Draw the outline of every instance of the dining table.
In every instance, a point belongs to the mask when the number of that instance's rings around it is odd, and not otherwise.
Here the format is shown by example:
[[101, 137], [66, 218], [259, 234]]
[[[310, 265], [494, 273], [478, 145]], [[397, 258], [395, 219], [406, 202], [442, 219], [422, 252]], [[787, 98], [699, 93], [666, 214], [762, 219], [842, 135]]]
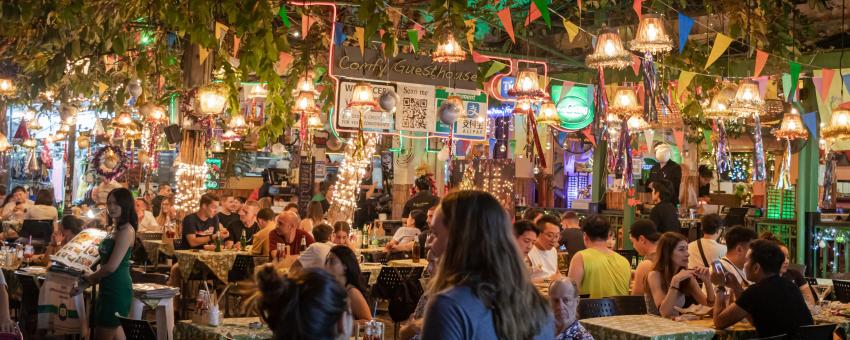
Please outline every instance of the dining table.
[[653, 315], [619, 315], [584, 319], [578, 320], [581, 324], [595, 339], [616, 340], [711, 340], [715, 335], [715, 330], [709, 327], [680, 322]]
[[212, 326], [204, 324], [195, 323], [190, 320], [182, 320], [177, 323], [175, 328], [174, 335], [174, 340], [259, 340], [272, 339], [273, 335], [270, 329], [261, 321], [259, 317], [243, 317], [239, 318], [224, 318], [218, 326]]
[[747, 321], [743, 320], [731, 326], [724, 329], [716, 329], [713, 320], [709, 315], [709, 317], [690, 320], [685, 320], [679, 321], [687, 324], [700, 327], [710, 328], [716, 330], [715, 339], [720, 340], [739, 340], [757, 338], [758, 336], [754, 326]]
[[147, 240], [142, 240], [142, 244], [146, 252], [148, 259], [151, 263], [158, 263], [159, 255], [162, 254], [169, 257], [175, 257], [175, 250], [173, 242], [165, 242], [159, 239], [155, 240], [149, 240], [145, 239]]
[[237, 255], [242, 255], [251, 256], [250, 252], [231, 250], [214, 251], [198, 250], [176, 250], [175, 254], [177, 258], [179, 268], [184, 275], [182, 275], [183, 281], [188, 280], [189, 276], [195, 266], [196, 262], [200, 262], [218, 279], [224, 283], [228, 283], [228, 274], [236, 259]]
[[424, 259], [419, 259], [417, 263], [412, 259], [401, 259], [397, 260], [387, 261], [387, 265], [391, 267], [423, 267], [423, 268], [428, 266], [428, 261]]

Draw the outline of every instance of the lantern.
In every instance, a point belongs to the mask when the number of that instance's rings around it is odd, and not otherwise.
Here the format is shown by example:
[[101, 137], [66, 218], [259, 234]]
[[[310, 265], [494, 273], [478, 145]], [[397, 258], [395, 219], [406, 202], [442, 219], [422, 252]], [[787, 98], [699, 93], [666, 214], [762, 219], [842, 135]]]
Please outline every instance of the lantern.
[[673, 47], [673, 42], [667, 33], [660, 15], [656, 14], [642, 14], [635, 37], [629, 44], [631, 50], [654, 54], [669, 52]]
[[608, 108], [608, 112], [625, 117], [642, 112], [642, 108], [639, 103], [635, 91], [630, 87], [620, 87], [616, 92], [613, 100]]
[[131, 115], [128, 111], [121, 111], [113, 120], [113, 125], [117, 128], [130, 128], [134, 123], [133, 119]]
[[247, 96], [251, 99], [261, 98], [265, 98], [268, 94], [268, 90], [261, 84], [257, 84], [257, 85], [252, 86]]
[[240, 114], [232, 116], [228, 124], [228, 128], [235, 133], [240, 135], [244, 135], [248, 130], [248, 126], [244, 116]]
[[197, 94], [198, 104], [198, 111], [204, 114], [213, 115], [222, 113], [226, 107], [227, 101], [224, 86], [216, 84], [210, 84], [199, 89]]
[[647, 130], [651, 127], [649, 125], [643, 117], [642, 114], [633, 114], [626, 122], [631, 134], [642, 132]]
[[314, 130], [320, 130], [324, 128], [324, 124], [322, 122], [321, 118], [318, 113], [315, 113], [310, 115], [307, 119], [307, 129]]
[[530, 68], [519, 71], [513, 87], [508, 90], [508, 95], [516, 98], [516, 101], [521, 102], [525, 101], [534, 102], [541, 101], [547, 97], [545, 92], [540, 87], [538, 74], [536, 70]]
[[541, 104], [538, 116], [536, 118], [536, 123], [539, 125], [560, 125], [560, 119], [558, 115], [556, 107], [554, 103], [550, 101], [547, 101]]
[[437, 45], [437, 47], [432, 56], [433, 61], [440, 63], [453, 63], [463, 61], [466, 56], [466, 52], [462, 50], [460, 46], [451, 33], [448, 33], [443, 41]]
[[623, 48], [622, 42], [619, 35], [616, 30], [606, 29], [601, 32], [597, 39], [597, 43], [592, 54], [586, 57], [586, 62], [589, 67], [596, 68], [610, 68], [623, 69], [632, 64], [631, 54]]
[[718, 93], [714, 95], [708, 107], [704, 109], [704, 113], [715, 118], [728, 119], [732, 119], [737, 118], [730, 109], [731, 102], [734, 98], [737, 92], [738, 86], [733, 83], [726, 83]]
[[842, 107], [844, 105], [836, 107], [832, 110], [831, 123], [822, 130], [822, 138], [829, 142], [835, 142], [839, 141], [850, 140], [850, 109]]
[[0, 78], [0, 95], [5, 96], [10, 96], [14, 94], [16, 90], [16, 86], [14, 84], [13, 80], [10, 78]]
[[155, 124], [162, 123], [167, 123], [169, 119], [163, 106], [148, 102], [149, 103], [142, 104], [140, 108], [139, 107], [139, 112], [144, 120], [149, 123]]
[[362, 111], [371, 110], [378, 110], [378, 105], [374, 97], [372, 87], [369, 83], [361, 82], [354, 87], [352, 97], [348, 104], [348, 108]]
[[524, 115], [528, 114], [533, 113], [530, 102], [525, 101], [516, 103], [512, 112], [515, 115]]
[[295, 104], [293, 108], [293, 112], [304, 114], [310, 114], [318, 111], [315, 101], [315, 94], [312, 92], [305, 92], [301, 91], [298, 95], [295, 100]]
[[744, 80], [738, 89], [734, 98], [731, 102], [731, 111], [740, 118], [751, 118], [754, 116], [759, 115], [763, 112], [765, 101], [761, 98], [758, 86], [758, 83], [752, 80]]
[[790, 104], [786, 104], [789, 108], [784, 115], [779, 129], [774, 131], [773, 134], [778, 138], [782, 138], [790, 140], [793, 139], [801, 139], [806, 140], [808, 137], [808, 132], [802, 122], [800, 115], [796, 108], [790, 107]]

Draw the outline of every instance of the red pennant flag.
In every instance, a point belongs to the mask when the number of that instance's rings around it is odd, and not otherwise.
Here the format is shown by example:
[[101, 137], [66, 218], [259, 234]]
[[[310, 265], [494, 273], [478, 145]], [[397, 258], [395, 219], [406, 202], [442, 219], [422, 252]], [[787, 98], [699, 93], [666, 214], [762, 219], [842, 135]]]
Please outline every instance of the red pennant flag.
[[302, 18], [302, 22], [301, 26], [302, 32], [302, 39], [306, 39], [309, 33], [310, 27], [318, 21], [317, 19], [311, 16], [307, 15], [303, 15]]
[[822, 71], [822, 84], [821, 91], [820, 96], [821, 94], [821, 100], [826, 103], [830, 103], [827, 99], [829, 98], [829, 92], [833, 81], [833, 77], [835, 72], [836, 71], [832, 69], [828, 69], [824, 68]]
[[597, 144], [595, 138], [591, 132], [590, 126], [582, 130], [582, 132], [585, 137], [591, 142], [594, 147]]
[[766, 64], [769, 54], [761, 50], [756, 50], [755, 68], [753, 77], [758, 77]]
[[684, 152], [683, 151], [684, 145], [684, 131], [680, 129], [674, 129], [673, 132], [676, 143], [680, 153]]
[[577, 3], [579, 16], [581, 16], [582, 8], [583, 7], [582, 4], [582, 0], [578, 0]]
[[280, 52], [279, 57], [277, 71], [277, 73], [282, 75], [282, 74], [286, 73], [288, 67], [294, 59], [292, 55], [285, 52]]
[[491, 60], [490, 58], [475, 51], [471, 51], [472, 60], [476, 63], [480, 63], [487, 62]]
[[425, 28], [421, 25], [417, 23], [414, 23], [414, 28], [418, 33], [418, 38], [420, 39], [424, 36], [426, 32]]
[[637, 93], [639, 102], [641, 106], [645, 105], [644, 102], [645, 96], [644, 98], [645, 93], [644, 91], [644, 87], [643, 83], [638, 83], [638, 84], [635, 89], [636, 93]]
[[515, 39], [514, 30], [511, 17], [510, 11], [508, 7], [503, 8], [505, 9], [500, 10], [497, 14], [500, 19], [502, 24], [510, 38], [515, 43]]
[[541, 13], [533, 1], [530, 4], [530, 8], [528, 17], [526, 18], [525, 25], [526, 27], [532, 22], [541, 17]]
[[233, 57], [237, 57], [238, 56], [238, 52], [240, 45], [241, 40], [240, 39], [236, 34], [234, 34], [233, 43], [233, 54], [232, 52]]
[[379, 29], [378, 31], [380, 38], [383, 38], [384, 33], [385, 35], [385, 30], [383, 29]]
[[636, 55], [632, 54], [632, 67], [633, 71], [636, 76], [639, 75], [641, 64], [641, 59]]
[[643, 0], [634, 0], [633, 7], [634, 10], [639, 19], [642, 19], [642, 4]]

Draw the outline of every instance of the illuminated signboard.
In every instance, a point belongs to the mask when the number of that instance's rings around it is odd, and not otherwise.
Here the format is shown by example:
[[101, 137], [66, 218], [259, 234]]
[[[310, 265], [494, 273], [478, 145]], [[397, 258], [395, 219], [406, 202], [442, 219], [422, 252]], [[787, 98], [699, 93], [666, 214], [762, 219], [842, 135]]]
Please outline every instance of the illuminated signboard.
[[593, 91], [592, 87], [575, 85], [568, 90], [569, 92], [562, 96], [560, 92], [564, 89], [562, 85], [552, 85], [551, 92], [552, 99], [556, 104], [558, 114], [561, 119], [561, 127], [570, 130], [579, 130], [584, 128], [592, 122], [594, 117], [593, 102]]

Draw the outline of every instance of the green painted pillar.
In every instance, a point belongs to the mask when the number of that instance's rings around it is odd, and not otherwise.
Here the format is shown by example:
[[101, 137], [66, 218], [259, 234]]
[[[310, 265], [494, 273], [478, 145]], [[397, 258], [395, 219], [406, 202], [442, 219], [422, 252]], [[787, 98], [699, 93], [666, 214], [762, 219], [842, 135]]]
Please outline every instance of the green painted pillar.
[[605, 164], [607, 156], [607, 141], [603, 140], [600, 140], [595, 147], [593, 155], [592, 175], [591, 192], [591, 203], [598, 205], [603, 200], [606, 183], [606, 175]]
[[629, 204], [629, 199], [628, 192], [624, 201], [623, 214], [623, 242], [621, 248], [626, 249], [632, 249], [633, 247], [629, 237], [630, 230], [630, 226], [634, 223], [635, 217], [635, 208]]
[[[805, 263], [805, 252], [809, 246], [805, 243], [806, 237], [806, 212], [816, 212], [818, 207], [818, 181], [819, 159], [819, 134], [810, 135], [807, 142], [798, 155], [798, 176], [796, 185], [797, 211], [796, 216], [797, 226], [796, 257], [797, 263]], [[797, 103], [795, 103], [799, 111], [804, 113], [816, 111], [816, 108], [804, 108]]]

